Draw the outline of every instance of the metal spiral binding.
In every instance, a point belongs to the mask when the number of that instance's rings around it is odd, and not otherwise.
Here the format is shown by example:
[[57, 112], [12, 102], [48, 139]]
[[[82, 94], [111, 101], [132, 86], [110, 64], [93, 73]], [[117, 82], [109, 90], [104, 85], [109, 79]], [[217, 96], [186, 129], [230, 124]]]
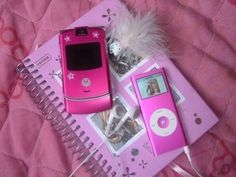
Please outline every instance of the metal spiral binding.
[[[93, 142], [89, 141], [91, 139], [87, 136], [85, 136], [85, 131], [81, 130], [80, 124], [73, 128], [73, 125], [77, 122], [72, 117], [70, 113], [67, 113], [64, 107], [60, 112], [60, 108], [64, 106], [64, 104], [60, 102], [57, 104], [59, 97], [55, 96], [55, 92], [50, 89], [52, 88], [48, 85], [46, 80], [42, 80], [43, 76], [40, 74], [38, 69], [34, 69], [36, 65], [30, 64], [31, 60], [28, 58], [21, 63], [17, 65], [16, 70], [18, 74], [20, 79], [22, 79], [22, 83], [25, 87], [30, 96], [37, 105], [37, 107], [41, 110], [43, 115], [45, 119], [49, 121], [56, 132], [61, 138], [63, 143], [67, 144], [67, 148], [72, 149], [72, 154], [73, 156], [77, 155], [76, 160], [85, 159], [90, 153], [90, 149], [95, 148]], [[94, 154], [92, 158], [88, 159], [88, 160], [85, 164], [87, 171], [91, 173], [92, 177], [108, 177], [109, 172], [111, 177], [116, 177], [116, 171], [111, 172], [112, 166], [107, 164], [107, 160], [103, 156], [101, 153], [97, 155], [98, 149]], [[80, 131], [78, 136], [75, 131]]]

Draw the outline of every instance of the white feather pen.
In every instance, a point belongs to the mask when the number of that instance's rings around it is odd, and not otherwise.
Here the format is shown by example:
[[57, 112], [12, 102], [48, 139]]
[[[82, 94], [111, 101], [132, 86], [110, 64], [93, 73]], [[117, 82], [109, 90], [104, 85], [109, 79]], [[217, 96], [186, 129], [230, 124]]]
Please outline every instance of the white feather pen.
[[152, 10], [144, 14], [139, 13], [135, 14], [132, 13], [124, 6], [123, 10], [114, 18], [110, 28], [108, 30], [107, 37], [109, 38], [108, 42], [108, 46], [109, 46], [114, 50], [113, 52], [119, 59], [121, 56], [129, 58], [129, 56], [133, 54], [142, 58], [144, 58], [152, 55], [163, 54], [168, 54], [168, 49], [167, 51], [166, 45], [167, 41], [163, 31], [160, 26], [157, 22], [157, 17], [154, 11]]

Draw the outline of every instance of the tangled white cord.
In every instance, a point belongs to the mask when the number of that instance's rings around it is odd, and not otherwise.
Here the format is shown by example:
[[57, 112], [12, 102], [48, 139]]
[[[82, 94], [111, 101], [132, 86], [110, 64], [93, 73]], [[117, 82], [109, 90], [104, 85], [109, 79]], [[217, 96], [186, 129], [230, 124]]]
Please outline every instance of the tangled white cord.
[[[176, 163], [172, 162], [169, 166], [175, 171], [179, 174], [184, 177], [194, 177], [194, 176], [178, 165]], [[197, 176], [199, 177], [203, 177], [202, 175], [196, 168], [193, 164], [190, 153], [190, 150], [188, 146], [185, 146], [184, 148], [184, 152], [187, 157], [192, 169], [193, 169]]]

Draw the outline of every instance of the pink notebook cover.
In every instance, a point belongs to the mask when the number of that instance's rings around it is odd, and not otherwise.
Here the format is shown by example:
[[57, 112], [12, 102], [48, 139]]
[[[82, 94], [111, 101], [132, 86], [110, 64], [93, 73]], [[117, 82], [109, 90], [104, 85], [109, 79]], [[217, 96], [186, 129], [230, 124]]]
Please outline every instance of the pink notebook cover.
[[[146, 58], [140, 61], [137, 65], [133, 66], [129, 70], [121, 72], [115, 68], [114, 62], [110, 61], [110, 70], [114, 102], [114, 105], [119, 104], [123, 106], [126, 110], [137, 105], [130, 78], [132, 74], [143, 72], [160, 67], [164, 67], [166, 71], [177, 106], [188, 143], [192, 144], [202, 135], [212, 127], [218, 120], [215, 115], [194, 89], [187, 81], [170, 60], [165, 56], [157, 56], [159, 57]], [[108, 161], [103, 167], [105, 170], [108, 165], [112, 165], [112, 170], [110, 170], [108, 176], [115, 170], [118, 174], [115, 176], [119, 176], [119, 168], [123, 176], [128, 176], [131, 174], [138, 177], [149, 176], [153, 176], [156, 174], [178, 156], [184, 150], [178, 149], [156, 157], [153, 155], [147, 134], [141, 116], [138, 119], [130, 120], [123, 126], [122, 131], [118, 132], [107, 144], [107, 146], [103, 146], [94, 157], [96, 160], [99, 153], [103, 153], [103, 158]], [[32, 61], [26, 65], [34, 64], [34, 68], [29, 69], [30, 72], [37, 68], [42, 75], [44, 80], [46, 80], [48, 85], [54, 90], [59, 99], [55, 104], [60, 102], [64, 103], [64, 99], [62, 90], [61, 75], [60, 53], [58, 35], [57, 35], [27, 57]], [[117, 0], [105, 0], [69, 26], [67, 28], [72, 28], [78, 26], [101, 26], [108, 27], [112, 20], [118, 15], [120, 10], [125, 7]], [[73, 126], [80, 125], [85, 134], [81, 137], [82, 141], [86, 136], [90, 137], [87, 143], [92, 142], [94, 143], [93, 149], [104, 140], [104, 128], [107, 124], [104, 120], [105, 113], [96, 113], [98, 114], [80, 115], [72, 115], [76, 122]], [[39, 74], [31, 74], [35, 77]], [[111, 153], [115, 156], [113, 160]], [[100, 165], [103, 164], [99, 161]]]

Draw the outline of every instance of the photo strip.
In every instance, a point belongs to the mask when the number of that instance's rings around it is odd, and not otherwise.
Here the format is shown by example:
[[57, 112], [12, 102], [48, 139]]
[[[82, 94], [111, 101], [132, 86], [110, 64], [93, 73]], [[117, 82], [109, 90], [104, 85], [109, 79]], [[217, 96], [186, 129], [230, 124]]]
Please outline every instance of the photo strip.
[[[143, 125], [142, 121], [140, 121], [139, 117], [137, 118], [129, 117], [127, 120], [120, 129], [109, 137], [107, 142], [110, 147], [112, 152], [118, 155], [119, 154], [130, 145], [140, 137], [145, 131], [144, 125]], [[102, 139], [105, 139], [105, 134], [107, 126], [108, 119], [111, 118], [113, 119], [110, 132], [114, 132], [113, 131], [119, 122], [128, 110], [127, 104], [125, 104], [122, 100], [120, 96], [118, 98], [118, 96], [114, 99], [113, 104], [112, 112], [111, 114], [111, 110], [109, 110], [94, 114], [93, 116], [87, 118], [89, 122]]]
[[118, 81], [121, 81], [128, 77], [131, 73], [137, 69], [137, 67], [139, 67], [143, 65], [143, 64], [147, 62], [147, 59], [144, 59], [132, 53], [127, 57], [128, 56], [119, 56], [119, 57], [115, 55], [110, 51], [110, 47], [109, 49], [109, 54], [108, 52], [109, 60], [110, 70], [115, 77]]

